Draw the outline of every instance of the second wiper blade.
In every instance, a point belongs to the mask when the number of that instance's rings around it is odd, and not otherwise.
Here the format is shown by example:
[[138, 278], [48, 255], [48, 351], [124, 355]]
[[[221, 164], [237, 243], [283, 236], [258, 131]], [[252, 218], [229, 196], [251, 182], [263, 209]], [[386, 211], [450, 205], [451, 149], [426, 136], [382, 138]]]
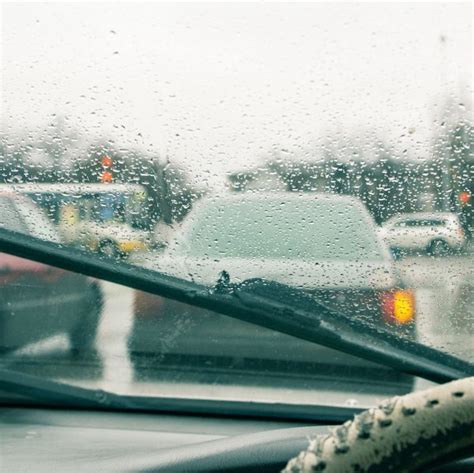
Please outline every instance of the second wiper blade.
[[237, 285], [230, 284], [220, 285], [218, 290], [166, 275], [155, 271], [106, 258], [102, 258], [87, 252], [36, 239], [16, 232], [0, 229], [0, 251], [115, 283], [219, 313], [353, 355], [435, 382], [446, 382], [474, 374], [474, 365], [432, 348], [382, 332], [356, 320], [350, 320], [323, 306], [301, 291], [289, 286], [257, 280]]
[[354, 415], [361, 412], [364, 408], [337, 405], [297, 404], [289, 404], [259, 401], [217, 400], [190, 397], [142, 396], [124, 395], [98, 389], [90, 389], [57, 381], [6, 369], [0, 367], [0, 405], [64, 408], [148, 412], [201, 414], [206, 415], [266, 418], [290, 418], [307, 422], [308, 420], [327, 423], [338, 423], [346, 421]]

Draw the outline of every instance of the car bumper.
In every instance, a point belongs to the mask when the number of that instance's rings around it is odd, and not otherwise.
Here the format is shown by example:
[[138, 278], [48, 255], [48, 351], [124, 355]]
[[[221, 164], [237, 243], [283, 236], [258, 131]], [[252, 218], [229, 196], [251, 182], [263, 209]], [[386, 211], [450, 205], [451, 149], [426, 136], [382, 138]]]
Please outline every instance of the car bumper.
[[369, 361], [281, 333], [215, 313], [137, 292], [135, 300], [133, 324], [128, 339], [129, 355], [137, 377], [142, 379], [143, 371], [152, 376], [174, 373], [179, 379], [199, 372], [203, 382], [213, 382], [214, 377], [230, 376], [271, 377], [296, 378], [316, 381], [337, 379], [344, 384], [358, 382], [362, 379], [372, 382], [383, 380], [397, 389], [409, 389], [413, 379]]

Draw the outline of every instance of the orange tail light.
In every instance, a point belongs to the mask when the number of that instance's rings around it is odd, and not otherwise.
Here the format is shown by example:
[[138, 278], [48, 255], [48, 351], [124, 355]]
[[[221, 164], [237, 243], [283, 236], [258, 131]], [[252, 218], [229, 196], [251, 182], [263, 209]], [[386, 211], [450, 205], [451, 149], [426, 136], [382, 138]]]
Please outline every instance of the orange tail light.
[[412, 322], [415, 317], [415, 298], [412, 290], [396, 290], [384, 292], [381, 296], [381, 306], [384, 319], [388, 322], [403, 325]]

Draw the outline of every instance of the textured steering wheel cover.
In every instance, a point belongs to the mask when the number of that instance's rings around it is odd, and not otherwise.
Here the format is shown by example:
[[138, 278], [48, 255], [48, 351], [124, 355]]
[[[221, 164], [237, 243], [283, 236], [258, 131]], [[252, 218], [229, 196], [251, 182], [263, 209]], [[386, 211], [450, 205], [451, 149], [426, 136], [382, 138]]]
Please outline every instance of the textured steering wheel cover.
[[332, 429], [331, 434], [318, 436], [311, 440], [307, 449], [289, 462], [283, 472], [290, 473], [323, 472], [327, 473], [396, 471], [397, 472], [413, 472], [456, 451], [474, 447], [474, 376], [442, 385], [423, 391], [412, 393], [402, 397], [396, 397], [383, 402], [379, 407], [367, 410], [338, 427]]

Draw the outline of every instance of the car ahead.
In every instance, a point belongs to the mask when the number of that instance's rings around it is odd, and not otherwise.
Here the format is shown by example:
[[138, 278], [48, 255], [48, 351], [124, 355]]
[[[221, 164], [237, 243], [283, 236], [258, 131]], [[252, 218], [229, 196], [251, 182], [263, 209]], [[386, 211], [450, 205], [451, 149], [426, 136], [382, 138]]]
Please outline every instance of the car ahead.
[[[9, 352], [45, 338], [61, 333], [67, 334], [70, 342], [71, 352], [77, 355], [81, 353], [91, 353], [95, 345], [96, 332], [102, 308], [102, 294], [98, 282], [90, 278], [0, 252], [0, 352], [4, 353]], [[8, 193], [0, 193], [0, 227], [29, 235], [42, 240], [58, 243], [59, 239], [53, 225], [39, 207], [26, 197]]]
[[[160, 255], [145, 254], [134, 263], [210, 287], [220, 287], [257, 278], [283, 284], [300, 289], [324, 306], [380, 329], [386, 329], [408, 337], [415, 337], [415, 303], [412, 291], [402, 288], [397, 278], [390, 252], [377, 233], [375, 224], [363, 204], [354, 197], [318, 194], [275, 193], [265, 194], [238, 193], [222, 197], [204, 199], [197, 204], [180, 227], [179, 234]], [[318, 350], [312, 345], [240, 322], [176, 302], [136, 291], [134, 305], [133, 324], [128, 341], [129, 353], [136, 375], [140, 377], [185, 355], [187, 360], [206, 360], [207, 366], [228, 363], [240, 367], [263, 361], [269, 369], [278, 369], [278, 363], [292, 361], [308, 367], [315, 363], [331, 367], [332, 373], [340, 369], [344, 377], [356, 372], [358, 363], [327, 349]]]
[[462, 248], [465, 243], [465, 235], [459, 219], [456, 214], [447, 212], [428, 212], [424, 213], [399, 214], [386, 221], [382, 226], [381, 233], [383, 237], [392, 249], [396, 252], [401, 250], [409, 251], [418, 250], [422, 250], [437, 256], [446, 254], [451, 250], [458, 250]]

